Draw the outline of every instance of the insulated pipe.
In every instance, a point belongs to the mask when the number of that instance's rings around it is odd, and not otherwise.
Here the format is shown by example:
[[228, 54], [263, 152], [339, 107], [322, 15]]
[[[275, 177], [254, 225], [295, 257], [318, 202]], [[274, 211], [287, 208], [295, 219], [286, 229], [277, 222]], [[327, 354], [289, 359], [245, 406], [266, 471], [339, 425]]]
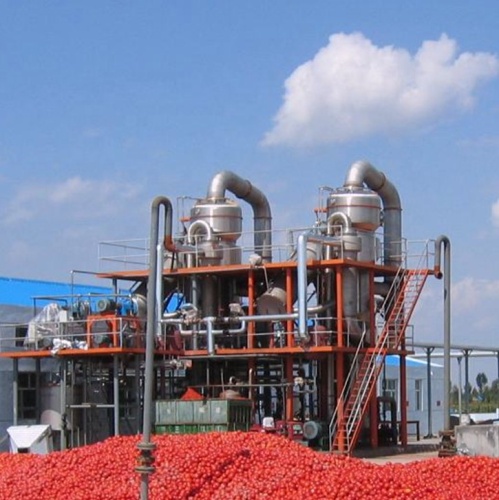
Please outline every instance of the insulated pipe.
[[140, 500], [148, 500], [149, 477], [154, 471], [154, 460], [152, 456], [155, 446], [151, 441], [153, 381], [154, 348], [155, 340], [155, 329], [159, 312], [156, 307], [156, 297], [157, 289], [156, 284], [158, 269], [158, 254], [157, 249], [159, 242], [159, 213], [162, 205], [165, 211], [164, 236], [164, 243], [166, 247], [172, 247], [172, 205], [169, 199], [159, 195], [153, 201], [151, 207], [151, 219], [149, 253], [149, 270], [147, 286], [148, 293], [147, 298], [146, 356], [145, 360], [143, 414], [143, 435], [142, 440], [137, 446], [140, 451], [139, 466], [135, 469], [141, 475], [140, 492]]
[[216, 317], [206, 317], [205, 319], [207, 326], [207, 347], [208, 355], [212, 357], [215, 353], [214, 335], [213, 326], [214, 321], [216, 321]]
[[379, 171], [367, 161], [358, 161], [351, 165], [346, 177], [344, 184], [344, 188], [362, 188], [364, 184], [369, 188], [376, 192], [381, 198], [383, 203], [384, 231], [384, 264], [388, 266], [399, 266], [401, 263], [402, 245], [401, 202], [398, 192], [394, 185], [386, 178], [385, 174]]
[[[434, 267], [435, 276], [439, 279], [444, 278], [444, 342], [443, 346], [444, 356], [444, 396], [443, 400], [444, 422], [444, 430], [450, 430], [450, 361], [451, 339], [450, 323], [451, 317], [451, 265], [450, 261], [451, 253], [451, 246], [449, 238], [444, 235], [440, 235], [435, 242], [435, 269]], [[441, 271], [441, 247], [444, 246], [444, 272]]]
[[225, 191], [228, 190], [241, 199], [245, 200], [252, 206], [254, 215], [254, 239], [255, 253], [262, 256], [263, 262], [271, 262], [272, 258], [271, 247], [271, 211], [270, 206], [266, 197], [259, 189], [254, 186], [247, 180], [243, 179], [236, 174], [230, 171], [223, 171], [216, 174], [211, 181], [207, 194], [207, 198], [211, 200], [221, 200], [225, 199]]
[[298, 334], [301, 340], [305, 342], [309, 342], [309, 336], [307, 326], [308, 313], [307, 306], [307, 288], [308, 284], [307, 275], [307, 243], [310, 241], [321, 243], [325, 245], [340, 246], [341, 240], [316, 234], [310, 231], [299, 234], [297, 242], [297, 281], [298, 303]]

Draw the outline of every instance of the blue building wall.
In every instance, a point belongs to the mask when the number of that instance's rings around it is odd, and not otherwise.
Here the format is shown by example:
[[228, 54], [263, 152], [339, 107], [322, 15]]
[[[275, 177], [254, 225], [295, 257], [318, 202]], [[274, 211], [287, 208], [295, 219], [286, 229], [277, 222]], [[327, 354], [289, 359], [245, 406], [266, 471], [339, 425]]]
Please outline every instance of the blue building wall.
[[[35, 306], [39, 310], [50, 302], [49, 297], [69, 297], [73, 295], [80, 296], [107, 294], [113, 293], [112, 287], [86, 285], [13, 278], [7, 277], [0, 277], [0, 324], [25, 324], [35, 316]], [[0, 359], [0, 413], [0, 452], [8, 450], [8, 440], [4, 439], [7, 434], [6, 429], [13, 423], [13, 378], [12, 374], [13, 362], [9, 359]], [[34, 372], [36, 363], [31, 359], [21, 359], [19, 363], [19, 372]], [[57, 360], [43, 360], [42, 367], [42, 372], [57, 369]], [[4, 340], [12, 336], [12, 329], [1, 327], [0, 332], [0, 350]], [[24, 421], [20, 420], [18, 424], [33, 424], [37, 421]], [[40, 299], [44, 296], [48, 299]]]
[[30, 307], [34, 305], [34, 297], [82, 295], [95, 294], [112, 293], [111, 287], [95, 286], [57, 282], [42, 281], [4, 277], [0, 277], [0, 305], [8, 305], [24, 307]]

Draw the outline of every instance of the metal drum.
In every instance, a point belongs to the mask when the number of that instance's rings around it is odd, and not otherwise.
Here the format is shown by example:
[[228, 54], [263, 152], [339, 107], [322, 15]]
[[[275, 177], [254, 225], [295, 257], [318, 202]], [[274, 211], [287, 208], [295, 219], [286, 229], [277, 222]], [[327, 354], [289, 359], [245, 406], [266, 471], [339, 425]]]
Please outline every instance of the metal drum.
[[207, 222], [212, 229], [214, 233], [224, 241], [235, 242], [239, 239], [242, 229], [242, 212], [240, 207], [235, 201], [228, 199], [220, 200], [202, 200], [196, 203], [191, 210], [191, 223], [201, 220]]
[[328, 198], [327, 206], [328, 212], [328, 216], [335, 212], [342, 212], [349, 216], [354, 228], [370, 231], [374, 231], [381, 226], [381, 211], [382, 205], [381, 200], [378, 194], [368, 189], [356, 188], [357, 189], [339, 188], [332, 193]]

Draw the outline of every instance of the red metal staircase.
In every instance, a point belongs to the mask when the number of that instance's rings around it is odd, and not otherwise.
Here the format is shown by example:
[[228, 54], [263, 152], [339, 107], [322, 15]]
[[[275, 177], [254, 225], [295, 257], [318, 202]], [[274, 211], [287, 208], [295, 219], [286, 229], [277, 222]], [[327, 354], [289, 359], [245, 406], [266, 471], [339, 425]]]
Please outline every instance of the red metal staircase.
[[375, 346], [363, 351], [359, 349], [353, 362], [342, 393], [338, 399], [336, 409], [331, 421], [329, 430], [330, 434], [331, 451], [346, 454], [351, 454], [359, 437], [363, 419], [372, 396], [388, 350], [398, 348], [403, 340], [406, 329], [429, 272], [428, 269], [405, 270], [400, 267], [385, 301], [384, 309], [387, 316]]

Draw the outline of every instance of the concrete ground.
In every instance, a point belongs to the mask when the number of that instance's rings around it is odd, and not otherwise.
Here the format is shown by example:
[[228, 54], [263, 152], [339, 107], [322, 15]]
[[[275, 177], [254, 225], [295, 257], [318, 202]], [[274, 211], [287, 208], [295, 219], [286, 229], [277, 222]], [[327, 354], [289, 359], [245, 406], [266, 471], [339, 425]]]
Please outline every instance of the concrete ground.
[[418, 441], [409, 442], [406, 447], [392, 446], [394, 447], [379, 448], [375, 450], [366, 450], [363, 454], [362, 450], [355, 454], [356, 457], [369, 462], [378, 464], [395, 463], [406, 463], [434, 458], [438, 458], [438, 451], [440, 442], [440, 438], [431, 438]]

